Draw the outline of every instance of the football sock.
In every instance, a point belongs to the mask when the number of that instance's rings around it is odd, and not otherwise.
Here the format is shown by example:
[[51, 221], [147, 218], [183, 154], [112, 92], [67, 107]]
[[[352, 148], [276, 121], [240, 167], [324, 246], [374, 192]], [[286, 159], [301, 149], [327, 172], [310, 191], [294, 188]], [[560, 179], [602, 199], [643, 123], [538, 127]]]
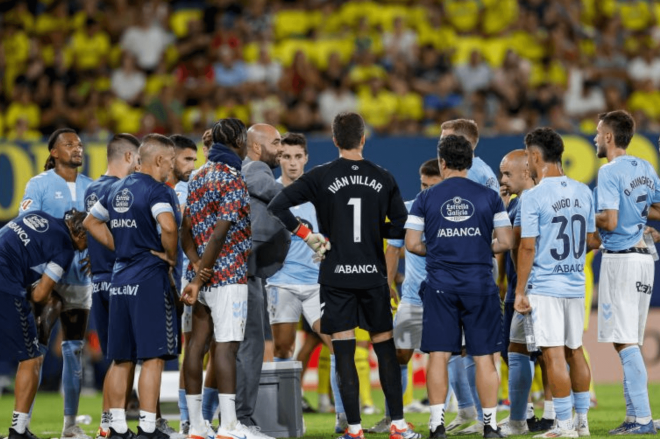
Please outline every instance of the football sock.
[[647, 373], [641, 352], [638, 346], [631, 346], [620, 351], [619, 353], [623, 367], [624, 375], [627, 385], [628, 392], [634, 411], [637, 422], [643, 425], [647, 424], [651, 418], [651, 413], [648, 394], [647, 383]]
[[402, 372], [396, 356], [396, 350], [394, 341], [391, 337], [389, 340], [373, 344], [374, 351], [378, 359], [379, 375], [382, 386], [390, 412], [390, 416], [393, 421], [404, 419], [403, 412]]
[[347, 419], [349, 425], [360, 425], [359, 386], [359, 380], [355, 362], [356, 342], [356, 338], [350, 339], [340, 339], [332, 341], [335, 357], [336, 368], [339, 388]]
[[531, 370], [529, 366], [529, 357], [523, 354], [512, 352], [508, 352], [509, 366], [509, 389], [510, 411], [510, 419], [516, 421], [521, 421], [527, 419], [526, 415], [527, 409], [527, 403], [532, 381]]
[[[64, 397], [64, 416], [73, 416], [73, 423], [70, 425], [75, 425], [75, 416], [77, 415], [82, 378], [82, 351], [84, 342], [81, 340], [66, 340], [61, 342], [63, 365], [62, 378], [62, 382]], [[65, 428], [69, 426], [65, 424]]]

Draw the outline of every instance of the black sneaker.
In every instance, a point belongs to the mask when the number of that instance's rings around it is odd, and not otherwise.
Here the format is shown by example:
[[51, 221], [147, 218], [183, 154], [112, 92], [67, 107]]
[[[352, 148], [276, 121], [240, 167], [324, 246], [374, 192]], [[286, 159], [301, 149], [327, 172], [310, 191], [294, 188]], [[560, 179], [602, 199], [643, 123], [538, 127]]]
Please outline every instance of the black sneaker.
[[533, 418], [527, 419], [528, 428], [530, 432], [543, 432], [548, 431], [552, 429], [554, 424], [554, 420], [550, 419], [542, 418], [540, 419], [535, 416]]
[[26, 428], [24, 433], [20, 434], [14, 429], [13, 428], [9, 428], [9, 435], [7, 439], [40, 439], [35, 435], [27, 428]]
[[492, 426], [488, 424], [487, 423], [484, 427], [483, 437], [486, 438], [503, 438], [507, 437], [502, 431], [502, 429], [498, 428], [496, 429], [492, 428]]
[[124, 439], [136, 439], [136, 436], [134, 432], [133, 432], [129, 429], [124, 433], [119, 433], [115, 431], [111, 426], [108, 431], [109, 431], [108, 435], [106, 439], [116, 438], [119, 439], [119, 438]]
[[302, 406], [302, 409], [303, 413], [317, 413], [317, 412], [310, 404], [307, 400], [307, 399], [303, 397], [301, 402]]
[[429, 439], [446, 439], [447, 437], [445, 430], [445, 426], [443, 425], [439, 425], [441, 426], [437, 426], [435, 430], [433, 431], [430, 430], [430, 434]]
[[137, 432], [136, 439], [169, 439], [169, 436], [156, 428], [154, 432], [150, 433], [148, 433], [144, 432], [138, 425], [138, 430]]

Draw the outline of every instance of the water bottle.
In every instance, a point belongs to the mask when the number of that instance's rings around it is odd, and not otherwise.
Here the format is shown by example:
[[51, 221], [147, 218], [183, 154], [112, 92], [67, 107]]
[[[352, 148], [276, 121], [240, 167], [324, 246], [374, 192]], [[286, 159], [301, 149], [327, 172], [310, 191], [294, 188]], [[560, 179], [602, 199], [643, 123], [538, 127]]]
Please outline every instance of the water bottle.
[[651, 233], [644, 233], [643, 236], [646, 245], [654, 261], [658, 261], [660, 258], [658, 254], [656, 246], [652, 236]]
[[86, 425], [90, 425], [92, 421], [92, 417], [89, 415], [80, 415], [76, 417], [76, 423], [79, 424]]
[[532, 313], [530, 312], [525, 314], [523, 320], [525, 337], [526, 341], [527, 349], [529, 353], [536, 352], [538, 349], [536, 345], [534, 333], [533, 328]]

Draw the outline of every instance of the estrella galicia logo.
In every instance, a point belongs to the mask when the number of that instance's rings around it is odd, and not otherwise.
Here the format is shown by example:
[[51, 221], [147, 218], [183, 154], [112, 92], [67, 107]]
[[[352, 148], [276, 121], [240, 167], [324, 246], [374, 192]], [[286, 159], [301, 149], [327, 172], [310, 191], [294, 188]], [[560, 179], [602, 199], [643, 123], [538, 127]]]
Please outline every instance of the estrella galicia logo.
[[115, 196], [112, 203], [114, 210], [119, 213], [124, 213], [128, 211], [132, 205], [134, 199], [133, 195], [128, 188], [124, 188], [118, 193]]
[[92, 208], [98, 201], [98, 197], [96, 193], [92, 193], [85, 198], [85, 206], [86, 212], [90, 212]]
[[441, 215], [447, 220], [453, 222], [462, 222], [472, 217], [475, 211], [473, 204], [469, 200], [456, 196], [444, 203], [441, 208]]
[[23, 217], [23, 223], [30, 228], [35, 231], [41, 233], [46, 232], [49, 228], [49, 221], [46, 219], [36, 214], [31, 214]]

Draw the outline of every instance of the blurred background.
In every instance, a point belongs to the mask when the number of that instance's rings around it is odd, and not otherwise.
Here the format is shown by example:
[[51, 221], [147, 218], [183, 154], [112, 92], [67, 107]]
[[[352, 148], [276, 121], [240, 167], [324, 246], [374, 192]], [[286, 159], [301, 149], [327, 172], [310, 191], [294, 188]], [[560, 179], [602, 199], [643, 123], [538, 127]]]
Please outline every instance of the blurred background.
[[[478, 122], [482, 138], [476, 151], [497, 173], [502, 156], [512, 149], [523, 147], [523, 134], [537, 126], [552, 126], [565, 136], [564, 168], [569, 176], [593, 186], [601, 162], [596, 158], [593, 143], [598, 112], [627, 108], [637, 121], [637, 132], [629, 152], [650, 161], [658, 169], [657, 141], [660, 125], [660, 1], [650, 0], [324, 0], [171, 0], [44, 0], [14, 1], [0, 0], [0, 225], [16, 216], [27, 180], [41, 171], [48, 154], [44, 139], [58, 127], [75, 127], [85, 144], [84, 173], [95, 179], [105, 171], [105, 142], [114, 132], [184, 134], [200, 142], [202, 133], [219, 118], [236, 117], [248, 125], [261, 121], [276, 126], [281, 132], [296, 131], [310, 136], [310, 166], [337, 157], [330, 138], [330, 122], [339, 111], [357, 111], [366, 119], [369, 137], [365, 156], [393, 172], [407, 200], [419, 191], [418, 166], [434, 155], [441, 122], [462, 116]], [[660, 309], [655, 308], [649, 319], [645, 354], [651, 380], [660, 380]], [[90, 365], [101, 363], [92, 330], [89, 341]], [[598, 379], [616, 381], [619, 371], [614, 369]], [[46, 377], [45, 384], [59, 385], [58, 377]], [[597, 280], [599, 256], [595, 255], [594, 268]], [[92, 373], [86, 386], [97, 386]], [[660, 295], [654, 294], [654, 304], [660, 305]]]

